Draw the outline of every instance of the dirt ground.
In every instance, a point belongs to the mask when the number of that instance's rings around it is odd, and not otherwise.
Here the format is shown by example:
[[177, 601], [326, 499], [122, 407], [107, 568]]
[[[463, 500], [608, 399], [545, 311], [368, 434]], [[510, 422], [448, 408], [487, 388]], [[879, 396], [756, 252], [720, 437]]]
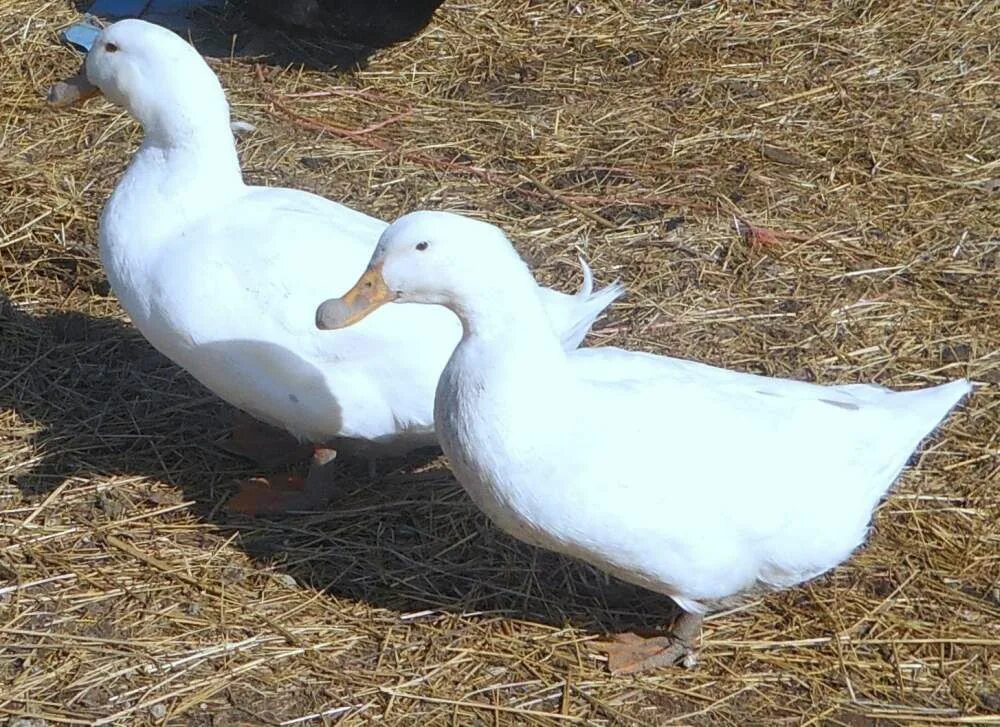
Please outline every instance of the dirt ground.
[[257, 126], [238, 141], [249, 181], [309, 189], [386, 219], [420, 206], [468, 211], [504, 226], [544, 282], [569, 290], [578, 283], [578, 254], [589, 259], [600, 283], [620, 277], [630, 290], [588, 339], [761, 373], [830, 383], [867, 381], [906, 389], [970, 376], [977, 390], [926, 445], [876, 515], [870, 545], [827, 577], [706, 620], [698, 666], [613, 678], [592, 643], [614, 630], [661, 628], [675, 614], [669, 601], [505, 537], [474, 509], [439, 458], [386, 462], [373, 480], [363, 463], [344, 462], [337, 496], [328, 511], [273, 520], [230, 518], [221, 508], [235, 480], [257, 471], [217, 447], [232, 412], [156, 352], [132, 329], [109, 290], [96, 256], [96, 217], [141, 137], [137, 124], [102, 100], [58, 114], [42, 102], [47, 85], [79, 67], [79, 56], [58, 44], [57, 32], [77, 16], [69, 1], [5, 0], [0, 10], [0, 713], [14, 724], [396, 724], [851, 725], [1000, 723], [1000, 276], [1000, 2], [536, 0], [449, 0], [417, 39], [376, 54], [361, 73], [325, 71], [318, 50], [281, 47], [305, 68], [260, 58], [270, 41], [227, 40], [243, 26], [235, 15], [207, 19], [216, 45], [240, 51], [210, 60], [229, 92], [235, 118]]

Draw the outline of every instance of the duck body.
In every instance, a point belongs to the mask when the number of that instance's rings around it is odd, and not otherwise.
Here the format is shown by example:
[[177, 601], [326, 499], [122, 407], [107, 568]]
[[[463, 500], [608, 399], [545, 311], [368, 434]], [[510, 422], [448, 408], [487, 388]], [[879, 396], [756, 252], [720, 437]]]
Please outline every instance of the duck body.
[[[239, 186], [220, 205], [181, 214], [177, 196], [171, 193], [167, 226], [142, 224], [156, 214], [148, 209], [157, 199], [143, 188], [158, 181], [142, 171], [145, 149], [135, 159], [141, 179], [133, 184], [126, 175], [124, 194], [115, 194], [104, 211], [99, 238], [101, 258], [112, 289], [137, 328], [151, 344], [227, 402], [305, 441], [329, 443], [358, 440], [401, 451], [433, 442], [432, 400], [437, 371], [447, 360], [447, 339], [459, 337], [457, 327], [442, 316], [410, 316], [377, 321], [344, 337], [320, 335], [310, 321], [317, 295], [308, 282], [318, 269], [346, 290], [364, 263], [384, 223], [324, 199], [298, 191]], [[404, 344], [414, 357], [404, 362], [385, 358], [385, 345]]]
[[[459, 482], [496, 525], [520, 540], [582, 559], [624, 580], [672, 597], [687, 614], [680, 620], [688, 637], [704, 612], [737, 603], [749, 593], [795, 585], [823, 573], [845, 560], [864, 541], [874, 509], [914, 450], [971, 388], [964, 380], [916, 391], [896, 392], [873, 385], [825, 386], [736, 372], [684, 360], [606, 347], [565, 351], [553, 335], [532, 292], [535, 281], [502, 232], [489, 225], [446, 213], [420, 212], [404, 216], [385, 231], [362, 281], [396, 291], [392, 301], [444, 305], [460, 318], [464, 334], [440, 377], [434, 403], [439, 441]], [[638, 653], [624, 656], [624, 672], [671, 662], [690, 650], [663, 647], [663, 655]], [[324, 303], [317, 316], [320, 324], [337, 328], [340, 306]], [[356, 311], [343, 322], [359, 319]]]
[[[243, 182], [229, 121], [229, 108], [217, 79], [194, 49], [170, 31], [142, 21], [126, 19], [103, 30], [87, 59], [87, 76], [111, 100], [125, 107], [144, 125], [144, 140], [104, 209], [99, 226], [100, 255], [112, 288], [130, 318], [151, 344], [227, 402], [307, 442], [356, 446], [368, 455], [391, 454], [434, 443], [433, 397], [437, 379], [462, 330], [446, 310], [392, 308], [351, 330], [331, 334], [318, 331], [313, 324], [315, 307], [331, 287], [346, 290], [364, 268], [386, 223], [329, 200], [300, 190], [248, 186]], [[588, 270], [584, 288], [575, 296], [540, 288], [535, 292], [568, 345], [577, 346], [598, 313], [621, 292], [613, 286], [592, 294]]]
[[829, 387], [727, 371], [694, 362], [608, 348], [565, 353], [551, 349], [543, 366], [536, 345], [520, 348], [512, 341], [476, 341], [474, 336], [462, 341], [443, 373], [435, 399], [439, 440], [459, 479], [480, 508], [514, 537], [590, 562], [620, 578], [672, 597], [687, 612], [702, 613], [722, 606], [741, 593], [792, 586], [819, 575], [847, 559], [865, 539], [874, 508], [901, 471], [913, 450], [969, 389], [964, 381], [904, 394], [870, 386]]

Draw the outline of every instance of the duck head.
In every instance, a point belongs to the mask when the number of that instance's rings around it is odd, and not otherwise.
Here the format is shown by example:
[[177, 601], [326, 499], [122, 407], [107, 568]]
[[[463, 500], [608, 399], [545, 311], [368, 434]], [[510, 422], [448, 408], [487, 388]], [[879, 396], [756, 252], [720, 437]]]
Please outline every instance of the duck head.
[[361, 320], [384, 304], [391, 302], [435, 304], [443, 305], [458, 313], [479, 301], [519, 289], [518, 280], [534, 287], [534, 280], [503, 232], [495, 226], [452, 213], [420, 211], [408, 214], [398, 219], [383, 232], [368, 267], [356, 284], [343, 296], [321, 303], [316, 314], [316, 326], [324, 330], [344, 328]]
[[86, 57], [83, 67], [77, 75], [56, 84], [49, 90], [48, 101], [56, 107], [71, 106], [99, 94], [125, 109], [142, 124], [148, 135], [181, 136], [192, 133], [198, 126], [224, 119], [228, 127], [229, 112], [224, 93], [216, 77], [199, 53], [182, 38], [166, 28], [139, 19], [126, 19], [110, 25], [99, 34]]

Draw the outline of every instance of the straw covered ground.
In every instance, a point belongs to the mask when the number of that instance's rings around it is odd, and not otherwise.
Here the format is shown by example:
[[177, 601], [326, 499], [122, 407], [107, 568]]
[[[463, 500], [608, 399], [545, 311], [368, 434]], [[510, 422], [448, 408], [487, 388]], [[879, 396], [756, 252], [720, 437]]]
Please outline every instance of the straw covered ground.
[[[57, 32], [77, 16], [69, 1], [5, 0], [0, 15], [0, 712], [12, 724], [308, 724], [544, 724], [843, 725], [995, 723], [1000, 719], [1000, 396], [1000, 118], [1000, 4], [994, 1], [832, 2], [450, 0], [417, 39], [375, 55], [366, 71], [348, 74], [260, 61], [261, 43], [210, 61], [230, 94], [235, 118], [257, 126], [238, 141], [249, 181], [310, 189], [384, 218], [421, 206], [468, 211], [505, 226], [542, 281], [568, 290], [578, 284], [578, 254], [590, 260], [601, 283], [620, 277], [630, 289], [589, 340], [696, 359], [741, 370], [831, 383], [873, 381], [906, 389], [970, 376], [978, 390], [926, 446], [876, 515], [870, 544], [847, 564], [813, 583], [708, 619], [698, 665], [624, 679], [610, 676], [592, 642], [613, 631], [662, 627], [675, 614], [669, 601], [505, 537], [476, 511], [438, 458], [386, 462], [373, 481], [362, 463], [345, 462], [337, 495], [328, 511], [270, 520], [233, 519], [221, 510], [235, 480], [259, 471], [217, 447], [232, 412], [158, 354], [131, 328], [109, 290], [97, 258], [95, 219], [141, 136], [137, 124], [102, 100], [58, 114], [42, 102], [47, 85], [77, 68], [80, 57], [57, 43]], [[242, 20], [231, 14], [206, 20], [226, 46]]]

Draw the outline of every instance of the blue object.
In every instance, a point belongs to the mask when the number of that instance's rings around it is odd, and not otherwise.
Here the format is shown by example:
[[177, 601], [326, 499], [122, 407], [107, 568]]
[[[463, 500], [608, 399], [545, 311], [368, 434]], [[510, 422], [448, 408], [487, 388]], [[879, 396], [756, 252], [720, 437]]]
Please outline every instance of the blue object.
[[143, 18], [150, 16], [183, 16], [198, 7], [215, 6], [220, 7], [224, 5], [224, 0], [95, 0], [86, 11], [92, 15], [115, 19], [132, 17]]
[[116, 18], [139, 17], [148, 9], [148, 6], [152, 4], [152, 0], [95, 0], [87, 10], [90, 14]]
[[148, 15], [185, 15], [193, 9], [213, 5], [220, 7], [225, 4], [225, 0], [95, 0], [86, 11], [92, 15], [99, 15], [106, 18], [144, 18]]
[[178, 19], [183, 19], [189, 12], [197, 7], [217, 6], [221, 8], [226, 0], [95, 0], [90, 6], [83, 18], [61, 33], [62, 40], [85, 53], [89, 51], [102, 27], [96, 16], [114, 20], [133, 17], [142, 18], [168, 26]]
[[88, 52], [101, 29], [92, 17], [88, 15], [81, 21], [76, 23], [65, 30], [61, 35], [63, 40], [78, 49], [84, 52]]

